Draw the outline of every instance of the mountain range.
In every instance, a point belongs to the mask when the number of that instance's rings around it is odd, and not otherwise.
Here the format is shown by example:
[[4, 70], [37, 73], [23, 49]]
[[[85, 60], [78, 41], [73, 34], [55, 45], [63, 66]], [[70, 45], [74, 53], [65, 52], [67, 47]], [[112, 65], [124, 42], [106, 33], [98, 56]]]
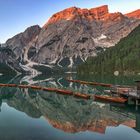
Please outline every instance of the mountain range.
[[5, 64], [17, 72], [22, 73], [31, 73], [35, 75], [40, 74], [38, 67], [46, 68], [51, 70], [56, 67], [61, 68], [73, 68], [79, 64], [86, 61], [88, 57], [96, 56], [107, 48], [111, 47], [118, 43], [121, 39], [125, 37], [132, 31], [140, 24], [140, 9], [127, 14], [123, 14], [119, 12], [114, 13], [110, 13], [107, 4], [102, 6], [90, 9], [81, 9], [76, 7], [72, 7], [59, 12], [55, 14], [45, 23], [43, 27], [39, 27], [38, 25], [35, 25], [26, 29], [25, 31], [7, 40], [6, 43], [1, 45], [0, 50], [0, 62]]

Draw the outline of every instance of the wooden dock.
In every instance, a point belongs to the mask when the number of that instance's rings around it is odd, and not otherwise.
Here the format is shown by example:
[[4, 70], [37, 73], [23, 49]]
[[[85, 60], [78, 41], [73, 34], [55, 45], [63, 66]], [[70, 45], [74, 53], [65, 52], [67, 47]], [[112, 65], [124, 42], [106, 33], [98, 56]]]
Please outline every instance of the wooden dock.
[[121, 87], [116, 87], [118, 86], [114, 87], [109, 91], [112, 93], [113, 93], [126, 96], [128, 97], [132, 97], [138, 99], [140, 99], [140, 94], [138, 94], [140, 91], [138, 91], [135, 87], [131, 88]]
[[73, 80], [67, 79], [67, 81], [75, 83], [90, 85], [97, 86], [107, 87], [110, 88], [110, 93], [109, 90], [105, 93], [110, 94], [118, 94], [118, 97], [123, 97], [128, 99], [128, 103], [132, 101], [137, 105], [140, 105], [140, 81], [135, 81], [137, 84], [137, 86], [133, 87], [135, 86], [123, 86], [110, 84], [106, 83], [90, 82], [78, 80]]
[[121, 95], [126, 95], [124, 96], [131, 97], [136, 99], [140, 99], [140, 95], [138, 93], [137, 95], [137, 90], [133, 90], [135, 91], [130, 91], [126, 93], [121, 93]]
[[133, 104], [140, 105], [140, 90], [137, 89], [137, 87], [126, 87], [128, 88], [124, 87], [119, 87], [115, 86], [117, 87], [112, 87], [110, 91], [111, 94], [117, 94], [121, 97], [125, 97], [128, 98], [128, 104]]

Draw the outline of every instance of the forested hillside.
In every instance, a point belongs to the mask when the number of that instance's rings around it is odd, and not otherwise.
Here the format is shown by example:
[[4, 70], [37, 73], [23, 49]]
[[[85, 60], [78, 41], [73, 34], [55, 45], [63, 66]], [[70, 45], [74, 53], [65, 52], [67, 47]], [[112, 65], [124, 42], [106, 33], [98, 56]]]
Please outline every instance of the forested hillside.
[[121, 73], [140, 73], [140, 25], [132, 31], [128, 36], [120, 40], [120, 42], [115, 46], [111, 48], [109, 48], [104, 52], [100, 54], [96, 57], [89, 58], [86, 63], [83, 64], [78, 67], [78, 72], [81, 73], [114, 73], [114, 71], [118, 71]]

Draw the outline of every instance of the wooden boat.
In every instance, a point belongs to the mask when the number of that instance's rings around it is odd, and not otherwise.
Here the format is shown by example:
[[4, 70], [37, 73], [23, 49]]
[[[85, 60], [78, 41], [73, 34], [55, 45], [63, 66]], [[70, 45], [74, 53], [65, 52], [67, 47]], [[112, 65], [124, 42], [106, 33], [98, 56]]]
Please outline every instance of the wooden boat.
[[31, 85], [30, 88], [38, 90], [41, 90], [43, 88], [40, 86], [35, 86]]
[[100, 100], [105, 101], [119, 103], [124, 103], [128, 100], [127, 99], [120, 97], [113, 97], [102, 95], [94, 95], [94, 99], [96, 100]]
[[56, 92], [58, 90], [55, 88], [43, 87], [42, 86], [42, 90], [52, 92]]
[[90, 95], [86, 94], [82, 94], [82, 93], [75, 92], [68, 90], [54, 88], [44, 87], [32, 85], [23, 85], [9, 84], [0, 84], [1, 87], [11, 87], [26, 88], [30, 88], [38, 90], [42, 90], [51, 92], [55, 92], [59, 94], [68, 95], [73, 95], [75, 97], [85, 99], [90, 99]]
[[67, 79], [67, 81], [77, 83], [89, 85], [99, 86], [108, 87], [112, 87], [112, 84], [101, 83], [95, 82], [90, 82], [77, 80], [73, 80]]
[[73, 92], [68, 90], [57, 89], [56, 92], [61, 94], [68, 95], [73, 95]]
[[19, 88], [30, 88], [30, 86], [28, 85], [18, 85]]
[[80, 83], [82, 81], [78, 80], [73, 80], [67, 79], [67, 81], [76, 83]]
[[78, 93], [77, 92], [73, 94], [74, 96], [75, 97], [85, 99], [90, 99], [90, 95], [86, 94]]
[[0, 84], [0, 87], [17, 87], [17, 85], [15, 84]]
[[6, 86], [5, 85], [5, 84], [0, 83], [0, 87]]
[[17, 87], [19, 85], [15, 84], [9, 84], [6, 86], [11, 87]]

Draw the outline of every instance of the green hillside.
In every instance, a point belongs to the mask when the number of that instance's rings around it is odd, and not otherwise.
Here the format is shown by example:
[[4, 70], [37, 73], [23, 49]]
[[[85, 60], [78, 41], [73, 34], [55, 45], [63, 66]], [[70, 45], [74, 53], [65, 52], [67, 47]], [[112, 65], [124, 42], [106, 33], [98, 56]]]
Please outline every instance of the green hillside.
[[120, 41], [117, 45], [113, 47], [108, 49], [104, 52], [99, 54], [98, 56], [93, 58], [89, 58], [86, 63], [83, 64], [78, 67], [78, 72], [81, 73], [114, 73], [114, 71], [118, 71], [121, 73], [130, 74], [135, 74], [140, 73], [140, 26], [139, 26], [133, 30], [129, 35], [121, 40]]

